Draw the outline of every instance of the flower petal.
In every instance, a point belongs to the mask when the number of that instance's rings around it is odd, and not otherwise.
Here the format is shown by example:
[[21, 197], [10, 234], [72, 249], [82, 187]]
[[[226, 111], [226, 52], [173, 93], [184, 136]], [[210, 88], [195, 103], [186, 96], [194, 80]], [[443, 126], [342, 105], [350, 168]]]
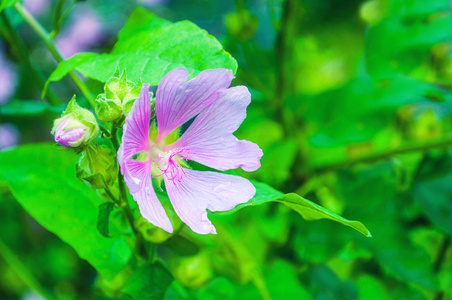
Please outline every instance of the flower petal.
[[233, 78], [232, 71], [227, 69], [216, 69], [203, 71], [193, 79], [186, 81], [189, 76], [185, 68], [179, 68], [170, 72], [163, 78], [158, 87], [156, 93], [156, 113], [159, 132], [156, 143], [160, 143], [169, 134], [178, 127], [189, 121], [217, 99], [219, 93], [228, 88]]
[[184, 169], [185, 174], [174, 181], [165, 176], [165, 184], [168, 195], [175, 210], [182, 221], [190, 227], [193, 231], [201, 234], [216, 233], [215, 228], [207, 217], [207, 208], [211, 211], [226, 211], [232, 209], [237, 205], [246, 202], [253, 197], [256, 191], [254, 186], [246, 179], [242, 177], [207, 171], [199, 171], [188, 169]]
[[122, 142], [117, 154], [122, 174], [124, 174], [124, 165], [125, 161], [138, 153], [149, 149], [150, 145], [149, 140], [149, 132], [151, 113], [151, 107], [149, 89], [149, 85], [144, 83], [137, 100], [135, 101], [131, 110], [127, 116], [123, 130]]
[[162, 205], [156, 195], [152, 185], [151, 168], [152, 163], [151, 160], [143, 161], [138, 161], [130, 159], [125, 160], [125, 181], [134, 199], [137, 203], [141, 214], [144, 218], [154, 225], [159, 227], [172, 234], [173, 230], [172, 225]]
[[246, 116], [246, 108], [249, 104], [251, 100], [250, 95], [247, 88], [243, 86], [231, 88], [221, 93], [217, 101], [198, 115], [190, 126], [178, 141], [171, 145], [167, 145], [168, 149], [178, 149], [182, 151], [181, 153], [186, 159], [193, 160], [205, 165], [222, 171], [241, 167], [246, 171], [254, 171], [260, 167], [260, 159], [263, 154], [262, 150], [254, 143], [244, 140], [238, 140], [232, 133], [236, 131]]

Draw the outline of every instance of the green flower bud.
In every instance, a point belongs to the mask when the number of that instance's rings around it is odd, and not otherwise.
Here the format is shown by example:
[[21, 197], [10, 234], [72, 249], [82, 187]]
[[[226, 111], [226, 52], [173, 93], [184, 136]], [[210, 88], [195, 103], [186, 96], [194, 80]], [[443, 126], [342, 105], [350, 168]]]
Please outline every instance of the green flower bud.
[[178, 257], [171, 260], [171, 267], [174, 277], [184, 285], [191, 288], [198, 289], [205, 285], [209, 281], [212, 279], [212, 273], [209, 254], [205, 252], [201, 252], [194, 256], [188, 256]]
[[94, 189], [102, 189], [106, 186], [111, 186], [116, 180], [118, 173], [118, 165], [113, 151], [106, 146], [90, 145], [82, 153], [76, 165], [76, 177], [83, 182], [85, 182]]
[[111, 99], [107, 99], [105, 94], [99, 94], [97, 98], [96, 99], [96, 103], [95, 107], [96, 113], [100, 120], [104, 121], [102, 122], [107, 122], [115, 120], [122, 116], [122, 106], [120, 102], [114, 99], [110, 100]]
[[98, 96], [96, 100], [96, 112], [100, 120], [105, 121], [112, 121], [118, 119], [123, 115], [127, 115], [130, 111], [134, 102], [138, 98], [142, 85], [141, 79], [137, 84], [127, 80], [125, 69], [120, 76], [118, 68], [115, 73], [106, 83], [104, 87], [105, 93]]
[[80, 107], [77, 103], [74, 96], [71, 100], [60, 118], [55, 120], [51, 133], [55, 135], [55, 141], [63, 146], [75, 148], [75, 147], [88, 146], [97, 136], [99, 131], [99, 127], [93, 114], [88, 110]]

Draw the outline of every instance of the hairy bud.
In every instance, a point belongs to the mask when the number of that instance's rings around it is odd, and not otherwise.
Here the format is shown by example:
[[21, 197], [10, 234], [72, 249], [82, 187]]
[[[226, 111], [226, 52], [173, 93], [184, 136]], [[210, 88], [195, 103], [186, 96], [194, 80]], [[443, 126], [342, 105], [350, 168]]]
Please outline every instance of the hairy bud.
[[99, 95], [96, 99], [96, 104], [95, 109], [99, 119], [105, 122], [113, 121], [120, 118], [123, 115], [127, 115], [130, 111], [134, 102], [138, 98], [142, 85], [141, 80], [136, 84], [128, 80], [127, 79], [125, 69], [120, 76], [119, 74], [119, 70], [116, 70], [115, 74], [107, 81], [104, 87], [104, 93]]
[[56, 142], [65, 147], [75, 148], [88, 145], [95, 139], [99, 131], [99, 127], [93, 114], [89, 111], [79, 106], [76, 102], [74, 96], [69, 103], [65, 111], [60, 118], [55, 120], [53, 128], [51, 132], [55, 137]]

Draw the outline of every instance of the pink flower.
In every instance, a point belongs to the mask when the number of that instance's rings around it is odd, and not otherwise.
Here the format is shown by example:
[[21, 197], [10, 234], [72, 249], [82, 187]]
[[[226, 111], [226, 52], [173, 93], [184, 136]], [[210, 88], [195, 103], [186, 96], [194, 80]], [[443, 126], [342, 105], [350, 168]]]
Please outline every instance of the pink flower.
[[[181, 167], [184, 160], [193, 160], [212, 168], [223, 171], [240, 167], [246, 171], [254, 171], [260, 167], [260, 159], [263, 154], [261, 149], [255, 144], [245, 140], [238, 140], [233, 134], [246, 117], [246, 109], [251, 99], [247, 88], [243, 86], [228, 88], [233, 78], [232, 71], [225, 69], [205, 70], [193, 79], [186, 81], [189, 75], [185, 69], [179, 68], [168, 73], [161, 81], [156, 93], [155, 107], [158, 132], [157, 137], [150, 139], [151, 106], [149, 91], [149, 85], [145, 84], [126, 119], [123, 132], [122, 143], [118, 153], [118, 160], [127, 185], [139, 207], [141, 214], [150, 222], [169, 232], [173, 231], [171, 223], [153, 189], [152, 177], [163, 177], [169, 198], [179, 218], [194, 231], [201, 234], [216, 233], [215, 229], [207, 216], [207, 208], [211, 211], [227, 211], [239, 204], [244, 203], [253, 197], [256, 191], [254, 187], [248, 180], [241, 177], [208, 171], [199, 171]], [[195, 119], [178, 140], [174, 142], [165, 142], [169, 134], [195, 117]], [[133, 159], [137, 154], [139, 158]]]

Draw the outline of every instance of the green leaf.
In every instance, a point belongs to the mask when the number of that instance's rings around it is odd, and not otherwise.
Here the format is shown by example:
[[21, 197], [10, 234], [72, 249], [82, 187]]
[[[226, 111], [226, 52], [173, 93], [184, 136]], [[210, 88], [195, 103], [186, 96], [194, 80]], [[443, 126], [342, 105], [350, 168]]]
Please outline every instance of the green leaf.
[[434, 224], [452, 236], [452, 203], [451, 199], [452, 195], [452, 188], [451, 184], [452, 176], [452, 158], [450, 154], [438, 157], [429, 157], [424, 160], [419, 169], [414, 190], [414, 199], [423, 209], [425, 213]]
[[217, 277], [212, 280], [209, 284], [204, 287], [198, 292], [197, 297], [200, 300], [213, 300], [218, 299], [229, 300], [236, 299], [236, 293], [234, 285], [227, 279], [223, 277]]
[[114, 203], [110, 202], [106, 202], [100, 205], [99, 206], [99, 212], [97, 224], [97, 228], [100, 233], [105, 237], [110, 237], [109, 228], [109, 222], [110, 214], [112, 211], [114, 207]]
[[0, 7], [0, 12], [4, 9], [12, 6], [16, 3], [20, 1], [21, 0], [1, 0]]
[[235, 73], [237, 69], [237, 62], [226, 52], [215, 38], [191, 22], [187, 21], [172, 23], [158, 17], [142, 8], [136, 8], [129, 17], [125, 26], [118, 35], [118, 40], [110, 54], [97, 55], [92, 53], [80, 53], [61, 63], [51, 75], [47, 82], [59, 80], [74, 68], [80, 72], [86, 77], [105, 82], [110, 78], [117, 68], [121, 70], [126, 68], [128, 76], [131, 81], [137, 81], [140, 77], [143, 82], [152, 85], [157, 85], [166, 73], [176, 68], [185, 67], [191, 75], [195, 76], [202, 70], [218, 68], [229, 68]]
[[52, 106], [45, 102], [42, 102], [30, 100], [14, 100], [3, 104], [0, 109], [3, 116], [33, 116], [40, 115], [46, 112], [50, 112], [60, 114], [64, 111], [65, 107], [58, 107]]
[[51, 144], [30, 144], [19, 147], [14, 150], [0, 153], [0, 180], [6, 183], [17, 200], [31, 216], [47, 229], [57, 235], [64, 241], [73, 247], [80, 257], [86, 259], [100, 273], [108, 279], [111, 279], [126, 266], [132, 254], [131, 249], [124, 235], [111, 238], [106, 238], [101, 235], [96, 228], [98, 213], [98, 206], [103, 202], [94, 191], [75, 178], [75, 165], [77, 158], [73, 152], [59, 151]]
[[305, 289], [300, 282], [297, 277], [297, 269], [292, 265], [288, 262], [281, 260], [275, 260], [272, 264], [268, 269], [266, 273], [266, 283], [270, 294], [272, 299], [311, 299], [310, 295]]
[[399, 162], [391, 161], [384, 161], [379, 163], [357, 166], [353, 168], [344, 170], [338, 173], [337, 188], [340, 192], [343, 201], [347, 201], [347, 210], [351, 216], [359, 216], [365, 220], [368, 227], [372, 230], [374, 238], [356, 241], [369, 249], [373, 254], [381, 268], [389, 276], [395, 278], [401, 282], [416, 284], [430, 290], [436, 289], [438, 284], [433, 269], [431, 257], [421, 248], [414, 245], [409, 239], [408, 234], [412, 228], [405, 218], [406, 212], [412, 202], [407, 196], [399, 191], [399, 183], [395, 175]]
[[134, 299], [140, 299], [159, 300], [163, 299], [166, 291], [173, 281], [173, 278], [171, 274], [161, 263], [157, 262], [158, 263], [148, 263], [135, 269], [133, 273], [127, 281], [124, 290], [124, 292], [130, 295]]
[[245, 207], [259, 205], [274, 201], [282, 203], [299, 213], [305, 220], [329, 219], [343, 224], [352, 228], [363, 234], [367, 237], [371, 237], [371, 233], [367, 229], [360, 221], [351, 221], [344, 218], [294, 193], [284, 194], [263, 183], [253, 182], [253, 184], [256, 188], [256, 195], [246, 203], [240, 204], [230, 211], [224, 212], [216, 212], [216, 214], [228, 214], [233, 213]]
[[[422, 58], [426, 58], [429, 50], [436, 44], [447, 42], [452, 38], [452, 17], [448, 12], [446, 1], [431, 1], [435, 5], [424, 5], [427, 3], [416, 1], [401, 1], [396, 5], [393, 6], [393, 15], [376, 25], [369, 28], [366, 38], [366, 62], [369, 73], [372, 77], [381, 79], [388, 78], [401, 74], [407, 74], [420, 64]], [[421, 6], [423, 13], [420, 13]], [[402, 11], [405, 15], [401, 16]]]
[[49, 83], [54, 81], [58, 81], [60, 80], [77, 66], [82, 64], [87, 61], [96, 57], [98, 57], [96, 53], [85, 52], [81, 53], [78, 53], [67, 60], [61, 62], [50, 76], [46, 82], [41, 94], [41, 98], [44, 98], [46, 94]]

